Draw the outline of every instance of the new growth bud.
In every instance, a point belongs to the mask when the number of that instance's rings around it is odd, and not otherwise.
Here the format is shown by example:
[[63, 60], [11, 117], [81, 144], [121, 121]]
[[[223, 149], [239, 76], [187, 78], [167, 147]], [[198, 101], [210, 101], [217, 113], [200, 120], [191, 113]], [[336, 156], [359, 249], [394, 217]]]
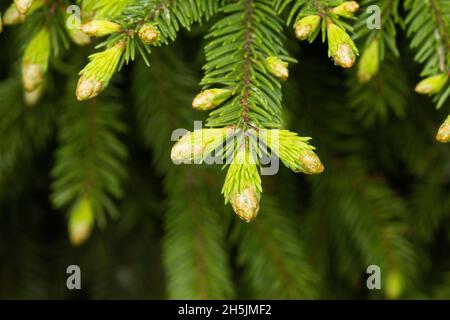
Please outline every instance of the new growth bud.
[[289, 75], [288, 63], [287, 63], [276, 57], [268, 57], [265, 61], [265, 65], [269, 73], [270, 73], [276, 77], [283, 81], [285, 81], [288, 79]]
[[190, 163], [200, 161], [223, 143], [227, 136], [233, 134], [234, 130], [229, 127], [224, 128], [195, 130], [194, 132], [189, 132], [182, 137], [180, 139], [173, 147], [171, 151], [171, 159], [175, 164]]
[[80, 46], [84, 46], [90, 44], [91, 42], [91, 38], [85, 33], [78, 29], [68, 29], [68, 32], [70, 37], [74, 43]]
[[84, 76], [81, 76], [78, 82], [76, 90], [76, 94], [78, 101], [82, 101], [96, 97], [104, 88], [104, 84], [100, 81], [93, 78], [88, 78]]
[[202, 92], [196, 96], [192, 103], [192, 107], [196, 110], [202, 111], [211, 110], [217, 107], [223, 103], [231, 97], [233, 91], [226, 89], [209, 89]]
[[334, 56], [333, 57], [336, 63], [342, 67], [345, 68], [350, 68], [354, 65], [356, 58], [356, 57], [353, 51], [350, 46], [346, 43], [341, 43], [343, 44], [340, 44], [338, 49]]
[[121, 30], [121, 26], [119, 24], [106, 20], [93, 20], [89, 22], [85, 24], [84, 24], [80, 27], [82, 32], [90, 36], [100, 37], [113, 33], [118, 32]]
[[76, 96], [79, 101], [90, 99], [95, 97], [103, 90], [107, 87], [111, 78], [116, 71], [125, 48], [125, 45], [123, 41], [119, 41], [113, 46], [101, 52], [93, 54], [89, 57], [90, 61], [80, 73], [80, 78], [77, 85]]
[[22, 65], [22, 80], [24, 88], [27, 91], [32, 91], [39, 87], [42, 82], [44, 78], [44, 71], [42, 67], [38, 64], [34, 63], [30, 63], [24, 62]]
[[339, 16], [350, 18], [351, 17], [359, 10], [359, 4], [355, 1], [345, 1], [340, 5], [336, 7], [330, 9], [330, 13], [331, 12]]
[[5, 12], [3, 16], [3, 24], [7, 26], [10, 26], [15, 25], [24, 22], [26, 18], [26, 16], [18, 11], [16, 6], [13, 2]]
[[318, 174], [322, 173], [324, 171], [324, 167], [320, 159], [317, 155], [317, 154], [312, 151], [308, 151], [303, 153], [302, 153], [299, 159], [298, 166], [298, 171], [307, 174], [311, 175]]
[[20, 13], [24, 15], [28, 12], [31, 7], [33, 3], [33, 0], [14, 0], [14, 3], [17, 9]]
[[336, 65], [338, 65], [344, 68], [349, 68], [353, 66], [356, 59], [356, 55], [359, 55], [358, 50], [353, 41], [347, 33], [342, 29], [338, 26], [330, 22], [327, 27], [328, 37], [329, 52], [329, 56], [332, 57]]
[[51, 47], [50, 46], [50, 38], [48, 30], [46, 28], [42, 28], [32, 39], [26, 48], [22, 61], [22, 80], [25, 91], [33, 91], [41, 85], [48, 67], [48, 61], [50, 54]]
[[446, 73], [438, 75], [429, 77], [425, 79], [418, 83], [415, 89], [416, 92], [420, 94], [425, 94], [430, 95], [435, 94], [440, 92], [447, 82], [449, 77]]
[[321, 17], [318, 15], [311, 15], [303, 18], [298, 21], [295, 25], [295, 31], [296, 37], [300, 40], [312, 39], [312, 37], [318, 28], [321, 22]]
[[258, 214], [260, 207], [259, 200], [257, 194], [253, 188], [246, 188], [241, 192], [232, 196], [230, 200], [231, 205], [234, 211], [240, 218], [248, 223], [255, 219]]
[[78, 246], [84, 243], [90, 236], [94, 223], [94, 215], [90, 200], [85, 195], [75, 206], [73, 210], [71, 211], [68, 225], [69, 231], [70, 241], [74, 246]]
[[368, 82], [378, 73], [379, 69], [380, 60], [379, 53], [379, 43], [378, 39], [374, 39], [366, 49], [361, 58], [359, 63], [357, 76], [359, 81], [362, 83]]
[[171, 158], [174, 163], [184, 163], [192, 161], [194, 159], [202, 156], [204, 149], [204, 145], [201, 143], [196, 143], [194, 135], [197, 133], [189, 132], [183, 136], [172, 148], [171, 153]]
[[24, 99], [25, 103], [28, 107], [32, 107], [36, 105], [40, 100], [42, 96], [43, 92], [43, 85], [41, 85], [32, 91], [25, 91], [24, 94]]
[[393, 300], [400, 298], [403, 292], [404, 288], [404, 281], [403, 276], [400, 272], [396, 271], [394, 271], [387, 274], [385, 293], [387, 298]]
[[444, 123], [440, 127], [436, 137], [436, 140], [442, 143], [449, 143], [450, 141], [450, 116], [448, 116]]
[[151, 23], [146, 23], [140, 27], [138, 33], [139, 37], [144, 44], [149, 45], [157, 43], [159, 40], [159, 31], [156, 25]]

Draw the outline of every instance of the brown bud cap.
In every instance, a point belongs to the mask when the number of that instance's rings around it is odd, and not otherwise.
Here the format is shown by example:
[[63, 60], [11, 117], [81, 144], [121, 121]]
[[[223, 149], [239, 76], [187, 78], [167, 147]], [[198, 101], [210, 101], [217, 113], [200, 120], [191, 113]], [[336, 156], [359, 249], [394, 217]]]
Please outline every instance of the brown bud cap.
[[276, 77], [283, 81], [285, 81], [288, 79], [289, 75], [288, 63], [287, 63], [276, 57], [270, 56], [272, 57], [268, 57], [265, 61], [265, 65], [268, 71], [269, 72]]
[[321, 17], [317, 15], [311, 15], [303, 18], [298, 21], [295, 25], [295, 31], [296, 37], [300, 40], [305, 40], [309, 38], [317, 29], [319, 26], [321, 21]]
[[227, 89], [209, 89], [202, 92], [196, 96], [192, 103], [192, 107], [196, 110], [203, 111], [211, 110], [217, 107], [226, 101], [232, 95], [232, 91]]
[[88, 79], [83, 76], [79, 79], [76, 90], [76, 96], [79, 101], [82, 101], [90, 99], [95, 97], [102, 91], [103, 87], [103, 83], [94, 79]]
[[22, 65], [22, 80], [24, 88], [27, 91], [33, 91], [38, 88], [41, 84], [43, 80], [43, 71], [41, 65], [32, 63], [28, 63], [24, 62]]
[[230, 201], [233, 209], [238, 216], [243, 220], [247, 222], [250, 222], [255, 219], [258, 214], [260, 208], [258, 196], [257, 197], [256, 193], [253, 188], [245, 188], [242, 192], [231, 197]]
[[335, 62], [340, 66], [344, 68], [351, 68], [354, 64], [356, 60], [356, 57], [351, 47], [347, 43], [344, 43], [340, 44], [338, 49], [336, 53], [333, 57]]
[[17, 9], [21, 14], [25, 15], [31, 7], [33, 3], [33, 0], [14, 0], [14, 3]]
[[15, 5], [16, 4], [12, 4], [5, 12], [3, 16], [3, 24], [7, 26], [15, 25], [24, 22], [26, 18], [26, 15], [20, 13], [17, 9]]
[[39, 87], [32, 91], [25, 91], [24, 94], [24, 99], [25, 103], [28, 107], [32, 107], [36, 105], [40, 100], [42, 96], [43, 92], [43, 87], [41, 84]]
[[106, 20], [93, 20], [84, 24], [80, 27], [81, 31], [87, 35], [92, 36], [100, 37], [111, 34], [112, 33], [118, 32], [121, 30], [121, 26], [119, 24]]
[[156, 43], [159, 39], [159, 31], [157, 27], [153, 24], [145, 24], [139, 29], [138, 33], [139, 37], [142, 41], [144, 43], [148, 45], [150, 45]]
[[202, 155], [204, 150], [204, 146], [200, 143], [195, 143], [193, 135], [197, 133], [189, 132], [183, 136], [172, 148], [171, 153], [171, 158], [174, 163], [190, 163], [194, 159], [198, 158]]
[[446, 143], [450, 142], [450, 115], [440, 127], [436, 137], [436, 140], [442, 143]]
[[300, 171], [306, 174], [310, 174], [310, 175], [323, 173], [322, 172], [324, 171], [324, 167], [320, 159], [315, 153], [311, 151], [301, 155], [300, 159]]

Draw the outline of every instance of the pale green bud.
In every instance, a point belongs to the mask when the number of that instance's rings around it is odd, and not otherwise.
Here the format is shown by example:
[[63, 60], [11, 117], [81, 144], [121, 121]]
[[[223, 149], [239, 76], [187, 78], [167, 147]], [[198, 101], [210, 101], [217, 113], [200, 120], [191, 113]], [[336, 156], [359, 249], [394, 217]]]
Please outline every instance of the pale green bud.
[[268, 57], [265, 61], [265, 65], [269, 73], [270, 73], [276, 77], [283, 81], [285, 81], [288, 79], [289, 75], [288, 63], [287, 63], [276, 57]]
[[344, 68], [349, 68], [353, 66], [356, 60], [356, 55], [359, 55], [358, 50], [355, 45], [353, 41], [347, 33], [342, 29], [333, 23], [329, 23], [327, 27], [328, 38], [329, 52], [329, 56], [332, 57], [336, 65], [338, 65]]
[[321, 22], [321, 17], [318, 15], [311, 15], [303, 18], [298, 21], [295, 25], [295, 31], [296, 37], [300, 40], [305, 40], [311, 37], [317, 29], [319, 26]]
[[50, 43], [50, 38], [48, 30], [44, 27], [35, 35], [26, 48], [22, 61], [22, 80], [25, 91], [33, 91], [41, 85], [48, 67], [48, 62], [51, 50]]
[[89, 57], [90, 61], [80, 73], [80, 78], [77, 85], [76, 96], [79, 101], [90, 99], [96, 97], [100, 92], [106, 88], [113, 75], [116, 71], [125, 48], [125, 45], [123, 41], [119, 41], [118, 43], [102, 52], [96, 53]]
[[344, 68], [350, 68], [354, 65], [356, 58], [356, 57], [353, 51], [350, 46], [346, 43], [341, 43], [343, 44], [340, 44], [337, 51], [333, 57], [335, 62], [339, 65]]
[[418, 83], [415, 89], [416, 92], [420, 94], [424, 94], [431, 95], [440, 92], [447, 82], [449, 77], [447, 73], [429, 77], [425, 79]]
[[397, 271], [393, 271], [388, 274], [385, 286], [385, 293], [387, 298], [393, 300], [397, 299], [402, 295], [404, 288], [404, 281], [403, 277], [401, 273]]
[[226, 137], [234, 133], [234, 127], [228, 127], [224, 128], [195, 130], [194, 132], [188, 132], [176, 142], [171, 151], [171, 158], [174, 163], [178, 164], [185, 163], [189, 163], [203, 159], [204, 156], [209, 154], [213, 150], [221, 144], [222, 144]]
[[17, 9], [20, 13], [24, 15], [28, 12], [31, 7], [33, 3], [33, 0], [14, 0], [14, 3]]
[[78, 25], [80, 17], [78, 17], [78, 18], [67, 12], [66, 13], [65, 17], [66, 21], [65, 26], [68, 34], [73, 42], [79, 46], [83, 46], [87, 45], [91, 43], [91, 37], [82, 31], [81, 32], [81, 27], [82, 26]]
[[331, 12], [337, 15], [349, 18], [353, 16], [359, 9], [359, 4], [355, 1], [345, 1], [340, 5], [336, 7], [330, 9]]
[[94, 78], [86, 78], [85, 76], [81, 76], [77, 84], [76, 92], [76, 96], [79, 101], [83, 101], [86, 100], [91, 99], [99, 95], [101, 91], [105, 88], [105, 84], [101, 81]]
[[116, 23], [106, 20], [93, 20], [91, 21], [86, 23], [81, 26], [81, 31], [90, 36], [100, 37], [111, 34], [112, 33], [118, 32], [122, 29], [120, 25]]
[[320, 159], [317, 155], [317, 154], [312, 151], [304, 151], [300, 156], [297, 163], [298, 167], [295, 171], [296, 172], [300, 172], [311, 175], [318, 174], [322, 173], [324, 171], [324, 167]]
[[38, 104], [42, 96], [44, 91], [43, 88], [45, 86], [41, 85], [32, 91], [25, 91], [24, 94], [24, 100], [25, 104], [29, 107], [33, 107], [37, 104]]
[[436, 140], [442, 143], [446, 143], [450, 142], [450, 116], [448, 116], [444, 123], [440, 127], [436, 137]]
[[18, 11], [15, 4], [13, 2], [7, 9], [4, 14], [3, 17], [3, 24], [9, 26], [15, 25], [24, 22], [26, 18], [26, 16]]
[[233, 91], [226, 89], [209, 89], [202, 92], [196, 96], [192, 103], [192, 107], [196, 110], [204, 111], [213, 109], [217, 107], [223, 103], [231, 97]]
[[78, 246], [82, 244], [89, 238], [93, 228], [94, 222], [94, 215], [91, 203], [88, 197], [83, 196], [79, 202], [75, 206], [73, 210], [71, 211], [68, 225], [70, 240], [73, 246]]
[[68, 29], [68, 32], [70, 37], [74, 43], [80, 46], [84, 46], [90, 44], [91, 42], [91, 38], [86, 34], [80, 30], [78, 29]]
[[380, 61], [379, 52], [379, 41], [375, 38], [366, 49], [361, 58], [359, 63], [357, 76], [360, 82], [364, 83], [370, 81], [373, 77], [373, 76], [377, 74], [379, 70]]
[[44, 79], [44, 73], [43, 69], [39, 64], [31, 63], [23, 63], [22, 66], [22, 80], [24, 88], [27, 91], [32, 91], [39, 87], [42, 82]]
[[232, 196], [230, 200], [231, 205], [235, 213], [243, 220], [249, 223], [254, 220], [257, 216], [259, 212], [260, 207], [259, 198], [257, 194], [253, 188], [248, 187], [241, 192]]
[[172, 148], [171, 153], [171, 158], [174, 163], [185, 163], [189, 162], [193, 159], [201, 158], [206, 147], [203, 143], [196, 141], [194, 135], [197, 133], [189, 132], [183, 136]]
[[139, 37], [143, 43], [149, 45], [157, 43], [159, 39], [159, 31], [156, 25], [151, 23], [146, 23], [140, 27], [138, 33]]

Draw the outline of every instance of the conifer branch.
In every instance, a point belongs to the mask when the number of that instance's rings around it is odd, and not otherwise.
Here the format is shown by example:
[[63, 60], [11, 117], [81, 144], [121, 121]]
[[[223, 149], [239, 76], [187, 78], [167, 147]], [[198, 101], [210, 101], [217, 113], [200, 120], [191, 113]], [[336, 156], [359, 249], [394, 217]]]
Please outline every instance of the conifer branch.
[[0, 135], [5, 138], [0, 140], [0, 185], [4, 185], [4, 190], [10, 189], [4, 183], [11, 181], [10, 187], [14, 186], [17, 175], [20, 170], [17, 166], [23, 162], [30, 161], [37, 153], [45, 148], [55, 130], [55, 123], [57, 116], [55, 105], [57, 104], [46, 99], [38, 105], [29, 105], [21, 89], [21, 83], [17, 78], [11, 77], [12, 78], [0, 82], [0, 124]]
[[201, 176], [197, 173], [194, 179], [193, 172], [185, 172], [183, 178], [179, 180], [179, 171], [176, 177], [166, 177], [172, 194], [165, 220], [166, 234], [164, 245], [165, 252], [164, 259], [164, 264], [167, 270], [168, 290], [169, 297], [173, 299], [187, 298], [194, 299], [221, 299], [232, 298], [234, 294], [230, 279], [227, 257], [224, 247], [225, 230], [220, 212], [213, 210], [216, 206], [210, 208], [211, 204], [201, 186]]
[[[416, 255], [415, 250], [408, 238], [407, 211], [404, 202], [392, 192], [388, 186], [381, 180], [368, 176], [364, 171], [363, 166], [358, 164], [358, 161], [347, 161], [348, 169], [342, 167], [338, 170], [332, 171], [338, 175], [331, 176], [323, 185], [317, 184], [317, 196], [328, 195], [329, 212], [341, 220], [357, 247], [366, 265], [378, 265], [385, 271], [384, 284], [384, 293], [388, 298], [397, 299], [404, 292], [406, 283], [415, 276], [417, 271]], [[349, 178], [346, 179], [339, 178], [339, 173]], [[350, 170], [351, 177], [347, 174], [345, 170]], [[340, 190], [346, 190], [345, 194]]]
[[[261, 217], [249, 226], [238, 224], [234, 226], [233, 240], [238, 246], [238, 265], [245, 267], [244, 277], [251, 287], [251, 292], [254, 298], [271, 299], [275, 298], [288, 299], [313, 299], [317, 294], [316, 290], [317, 280], [316, 275], [311, 267], [305, 260], [305, 245], [296, 233], [295, 224], [284, 214], [280, 211], [275, 201], [265, 196]], [[277, 224], [280, 228], [275, 229], [270, 226]], [[248, 252], [253, 252], [249, 256]]]
[[80, 246], [89, 236], [96, 221], [103, 228], [106, 223], [106, 212], [113, 217], [117, 217], [119, 213], [113, 200], [123, 197], [122, 182], [126, 175], [124, 164], [127, 154], [127, 150], [117, 136], [125, 131], [125, 126], [121, 121], [119, 115], [120, 110], [116, 104], [109, 102], [91, 102], [80, 106], [72, 105], [67, 109], [60, 126], [59, 140], [61, 145], [56, 154], [56, 163], [52, 172], [54, 180], [52, 187], [53, 191], [52, 198], [53, 203], [56, 208], [70, 208], [69, 231], [72, 243]]
[[[358, 71], [357, 75], [360, 83], [368, 83], [372, 78], [378, 74], [379, 69], [385, 58], [386, 52], [386, 47], [390, 50], [395, 57], [399, 57], [399, 51], [397, 47], [396, 40], [397, 33], [396, 24], [403, 24], [398, 12], [399, 8], [399, 0], [365, 0], [360, 3], [365, 11], [359, 18], [355, 26], [355, 32], [354, 39], [364, 43], [364, 50], [358, 66]], [[377, 12], [367, 10], [370, 6], [374, 6], [380, 10], [381, 17], [376, 16]], [[378, 21], [380, 25], [375, 25]], [[368, 27], [372, 24], [372, 28]], [[380, 21], [375, 20], [378, 18]]]
[[409, 13], [406, 22], [408, 25], [408, 34], [411, 38], [411, 47], [416, 50], [415, 60], [424, 65], [421, 76], [426, 78], [416, 86], [416, 92], [422, 94], [426, 94], [434, 96], [433, 101], [437, 104], [437, 108], [441, 108], [447, 100], [450, 95], [450, 85], [449, 81], [450, 73], [450, 37], [449, 33], [450, 23], [448, 17], [450, 10], [450, 5], [447, 1], [437, 0], [424, 1], [410, 0], [405, 2], [405, 6]]
[[[347, 80], [348, 94], [348, 99], [350, 107], [355, 110], [355, 115], [356, 119], [361, 120], [364, 126], [370, 126], [374, 124], [378, 121], [387, 122], [391, 113], [397, 117], [402, 118], [406, 115], [408, 102], [407, 98], [412, 89], [408, 85], [408, 79], [403, 67], [391, 52], [387, 52], [384, 60], [379, 67], [379, 71], [373, 74], [371, 72], [370, 81], [361, 83], [361, 77], [360, 70], [354, 73], [356, 75], [351, 77]], [[362, 63], [363, 59], [359, 62]]]
[[[207, 63], [204, 67], [205, 75], [201, 83], [205, 90], [218, 85], [223, 85], [234, 93], [232, 98], [210, 114], [207, 124], [212, 127], [224, 127], [228, 125], [236, 125], [246, 127], [279, 127], [281, 122], [280, 113], [282, 96], [280, 83], [276, 77], [269, 74], [264, 64], [265, 59], [270, 56], [279, 57], [290, 61], [285, 50], [281, 46], [281, 41], [278, 34], [282, 29], [278, 19], [267, 1], [247, 0], [227, 5], [221, 10], [229, 15], [216, 23], [212, 28], [208, 38], [213, 40], [205, 47]], [[267, 21], [261, 21], [263, 9], [266, 14], [272, 12], [270, 16], [266, 17]], [[260, 87], [264, 83], [268, 88]]]
[[279, 0], [275, 2], [275, 6], [280, 13], [290, 6], [289, 15], [286, 22], [290, 26], [293, 22], [296, 36], [299, 40], [313, 42], [321, 32], [323, 43], [328, 39], [328, 56], [333, 59], [335, 64], [344, 68], [351, 68], [354, 64], [359, 51], [347, 32], [353, 32], [353, 28], [342, 19], [354, 19], [354, 15], [359, 9], [359, 4], [355, 1], [331, 0], [316, 0], [312, 1], [298, 0]]
[[[233, 298], [234, 294], [228, 257], [225, 246], [226, 224], [222, 221], [220, 205], [204, 192], [203, 185], [216, 180], [214, 174], [202, 168], [194, 172], [189, 169], [180, 169], [167, 162], [170, 152], [170, 142], [159, 138], [163, 135], [169, 137], [174, 127], [181, 127], [193, 118], [185, 112], [185, 106], [195, 88], [196, 80], [192, 72], [174, 53], [163, 48], [162, 52], [155, 52], [152, 58], [152, 73], [146, 71], [142, 63], [135, 68], [134, 79], [137, 101], [136, 105], [140, 130], [147, 145], [152, 148], [154, 159], [159, 172], [164, 175], [166, 193], [170, 199], [164, 219], [166, 234], [164, 241], [164, 264], [167, 270], [168, 294], [169, 298], [196, 299]], [[148, 90], [139, 90], [141, 83], [151, 84]], [[177, 76], [171, 77], [176, 72]]]

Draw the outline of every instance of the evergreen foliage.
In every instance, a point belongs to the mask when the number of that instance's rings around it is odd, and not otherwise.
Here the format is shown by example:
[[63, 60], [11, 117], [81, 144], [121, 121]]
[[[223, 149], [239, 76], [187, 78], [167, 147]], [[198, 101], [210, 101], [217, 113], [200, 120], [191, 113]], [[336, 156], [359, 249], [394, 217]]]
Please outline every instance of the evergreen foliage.
[[[203, 299], [264, 298], [274, 299], [357, 298], [450, 298], [449, 248], [450, 242], [449, 159], [450, 117], [439, 127], [439, 119], [447, 118], [450, 92], [450, 2], [446, 0], [106, 0], [52, 1], [0, 1], [2, 15], [0, 73], [0, 298], [146, 298]], [[63, 289], [65, 267], [75, 263], [83, 268], [83, 291], [77, 294]], [[366, 288], [367, 266], [376, 265], [382, 269], [382, 289], [370, 291]], [[262, 175], [266, 158], [275, 155], [283, 165], [276, 176]], [[205, 128], [193, 128], [194, 121], [204, 120]], [[381, 13], [378, 27], [368, 27], [376, 21], [376, 12]], [[172, 134], [183, 127], [183, 137]], [[208, 165], [213, 158], [220, 166]]]

